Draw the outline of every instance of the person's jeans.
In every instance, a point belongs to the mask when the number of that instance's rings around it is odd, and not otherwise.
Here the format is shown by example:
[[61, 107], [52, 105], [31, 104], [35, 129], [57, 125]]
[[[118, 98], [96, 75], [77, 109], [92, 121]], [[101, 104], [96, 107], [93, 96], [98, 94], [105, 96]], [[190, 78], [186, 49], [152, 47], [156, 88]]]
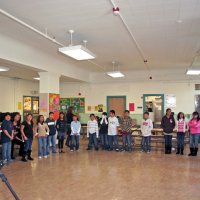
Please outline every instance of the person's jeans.
[[89, 139], [88, 148], [91, 149], [92, 149], [94, 143], [94, 147], [97, 148], [98, 148], [97, 139], [96, 133], [90, 134], [89, 132]]
[[198, 148], [198, 145], [200, 134], [191, 134], [190, 132], [190, 148]]
[[118, 136], [116, 135], [108, 135], [109, 147], [112, 151], [113, 149], [113, 142], [114, 144], [115, 149], [119, 149], [118, 140]]
[[20, 145], [19, 154], [19, 156], [22, 156], [23, 155], [24, 147], [24, 142], [20, 141], [21, 140], [14, 139], [13, 141], [12, 139], [11, 153], [11, 158], [15, 157], [14, 156], [14, 150], [15, 144]]
[[122, 135], [123, 143], [123, 148], [126, 149], [126, 146], [127, 144], [128, 150], [131, 150], [131, 133], [126, 134], [128, 135]]
[[38, 140], [38, 156], [46, 156], [47, 154], [47, 137], [39, 137]]
[[58, 137], [58, 145], [59, 149], [63, 149], [63, 147], [65, 136], [65, 132], [58, 132], [57, 139]]
[[170, 150], [172, 147], [172, 135], [164, 135], [165, 141], [165, 148], [169, 148]]
[[50, 153], [50, 143], [52, 146], [52, 152], [55, 153], [56, 151], [56, 140], [55, 135], [49, 135], [47, 138], [47, 155], [51, 154]]
[[70, 148], [72, 150], [74, 150], [75, 147], [77, 151], [79, 149], [79, 145], [80, 135], [71, 135]]
[[102, 147], [103, 149], [107, 149], [108, 147], [108, 135], [106, 134], [100, 134], [100, 138]]
[[11, 159], [11, 140], [10, 142], [2, 143], [2, 158], [3, 160], [10, 161]]
[[177, 132], [177, 148], [184, 149], [184, 143], [185, 133], [183, 132]]
[[151, 151], [151, 136], [145, 136], [147, 137], [143, 136], [142, 138], [141, 147], [142, 145], [142, 150], [145, 151]]
[[67, 132], [67, 137], [65, 145], [69, 147], [70, 146], [71, 134], [71, 124], [67, 124], [66, 126]]
[[28, 151], [31, 151], [32, 147], [32, 145], [33, 139], [31, 138], [26, 138], [28, 139], [24, 141], [24, 150], [27, 154]]

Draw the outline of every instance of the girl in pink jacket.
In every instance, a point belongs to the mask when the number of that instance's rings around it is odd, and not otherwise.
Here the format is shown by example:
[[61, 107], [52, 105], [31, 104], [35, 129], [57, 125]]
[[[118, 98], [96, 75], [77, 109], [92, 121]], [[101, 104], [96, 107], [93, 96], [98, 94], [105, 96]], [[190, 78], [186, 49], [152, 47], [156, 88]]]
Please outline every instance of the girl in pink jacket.
[[200, 135], [200, 120], [199, 113], [197, 112], [193, 112], [193, 118], [189, 121], [188, 125], [190, 132], [190, 154], [187, 156], [197, 156], [198, 148], [198, 143]]

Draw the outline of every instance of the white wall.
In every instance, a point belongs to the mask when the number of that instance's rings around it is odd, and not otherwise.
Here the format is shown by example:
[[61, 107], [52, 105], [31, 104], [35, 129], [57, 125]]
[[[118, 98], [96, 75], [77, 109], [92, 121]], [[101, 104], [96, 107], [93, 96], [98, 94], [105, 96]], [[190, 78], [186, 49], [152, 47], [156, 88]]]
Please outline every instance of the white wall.
[[200, 92], [194, 90], [194, 83], [184, 82], [155, 82], [147, 81], [149, 82], [129, 83], [123, 83], [115, 82], [117, 83], [93, 84], [82, 84], [62, 83], [60, 89], [61, 97], [77, 97], [79, 92], [81, 92], [82, 96], [86, 98], [86, 109], [88, 105], [94, 106], [100, 104], [106, 105], [106, 96], [113, 95], [127, 95], [127, 109], [130, 102], [135, 103], [136, 109], [134, 113], [137, 114], [141, 114], [143, 111], [143, 109], [137, 109], [137, 106], [143, 106], [143, 101], [141, 97], [145, 94], [175, 94], [177, 99], [177, 107], [173, 109], [175, 113], [182, 111], [188, 114], [192, 113], [194, 110], [194, 95], [200, 93]]
[[38, 96], [38, 94], [34, 95], [31, 91], [38, 91], [39, 89], [39, 85], [37, 82], [33, 81], [27, 81], [19, 79], [14, 79], [0, 76], [0, 87], [1, 89], [0, 94], [1, 92], [0, 99], [0, 112], [12, 112], [16, 111], [22, 113], [23, 110], [18, 110], [18, 102], [22, 102], [23, 104], [23, 96], [29, 95], [30, 96]]

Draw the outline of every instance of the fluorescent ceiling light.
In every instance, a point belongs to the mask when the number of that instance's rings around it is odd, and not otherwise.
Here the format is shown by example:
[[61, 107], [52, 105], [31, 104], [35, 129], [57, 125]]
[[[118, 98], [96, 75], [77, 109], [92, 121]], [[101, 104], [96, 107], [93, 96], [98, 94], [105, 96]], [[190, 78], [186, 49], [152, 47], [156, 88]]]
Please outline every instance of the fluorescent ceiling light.
[[81, 45], [77, 45], [75, 46], [71, 46], [59, 48], [59, 52], [60, 52], [70, 57], [80, 61], [81, 60], [86, 60], [93, 59], [97, 56], [91, 52], [86, 48]]
[[32, 79], [39, 80], [40, 80], [40, 77], [35, 77]]
[[112, 77], [113, 78], [120, 78], [126, 76], [124, 74], [119, 71], [113, 71], [111, 72], [107, 72], [107, 75]]
[[196, 70], [188, 69], [186, 73], [188, 75], [200, 75], [200, 70]]
[[8, 67], [0, 66], [0, 72], [9, 71], [9, 68]]

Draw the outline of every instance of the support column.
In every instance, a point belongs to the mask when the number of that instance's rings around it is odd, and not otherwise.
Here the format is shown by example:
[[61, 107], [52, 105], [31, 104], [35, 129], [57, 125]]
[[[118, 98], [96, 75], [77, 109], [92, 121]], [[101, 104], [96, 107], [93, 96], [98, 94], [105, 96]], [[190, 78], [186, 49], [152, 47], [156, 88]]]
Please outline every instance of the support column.
[[54, 116], [56, 120], [57, 119], [59, 114], [59, 107], [60, 89], [60, 83], [59, 78], [60, 80], [60, 74], [57, 74], [49, 72], [39, 72], [40, 79], [39, 90], [39, 96], [40, 114], [47, 118], [49, 114], [50, 111], [54, 112]]

